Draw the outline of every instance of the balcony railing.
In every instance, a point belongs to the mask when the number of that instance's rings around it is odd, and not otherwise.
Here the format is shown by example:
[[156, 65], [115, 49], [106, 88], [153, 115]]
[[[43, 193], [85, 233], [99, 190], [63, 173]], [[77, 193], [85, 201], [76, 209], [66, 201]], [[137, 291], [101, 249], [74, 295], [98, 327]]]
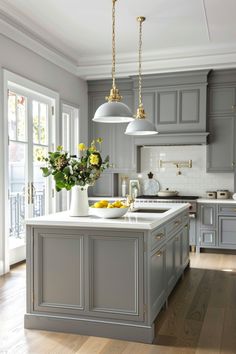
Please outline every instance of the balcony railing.
[[[25, 233], [25, 229], [24, 222], [26, 214], [25, 201], [25, 193], [11, 193], [9, 202], [10, 204], [10, 225], [9, 236], [16, 238], [23, 238]], [[45, 214], [45, 190], [41, 191], [35, 191], [34, 196], [33, 213], [33, 217], [39, 216]]]

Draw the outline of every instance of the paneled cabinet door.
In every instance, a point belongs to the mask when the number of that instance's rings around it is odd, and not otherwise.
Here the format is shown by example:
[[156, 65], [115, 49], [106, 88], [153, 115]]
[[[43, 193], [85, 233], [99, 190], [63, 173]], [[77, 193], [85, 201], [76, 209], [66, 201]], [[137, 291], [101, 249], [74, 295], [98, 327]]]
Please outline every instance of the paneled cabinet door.
[[169, 295], [174, 286], [176, 277], [175, 276], [175, 237], [174, 237], [168, 241], [166, 245], [166, 274], [167, 290], [168, 294], [166, 295]]
[[235, 167], [235, 116], [231, 115], [232, 116], [218, 116], [210, 117], [209, 122], [210, 137], [209, 138], [209, 145], [207, 145], [207, 172], [233, 172]]
[[209, 113], [212, 115], [233, 114], [231, 113], [235, 111], [236, 99], [236, 91], [234, 87], [227, 86], [225, 87], [211, 87], [209, 90]]
[[157, 314], [160, 310], [163, 305], [165, 298], [166, 281], [165, 274], [165, 258], [166, 250], [164, 247], [160, 249], [156, 249], [152, 252], [150, 262], [150, 300], [151, 312], [152, 316], [151, 321], [154, 320]]
[[200, 228], [214, 228], [216, 225], [216, 205], [212, 204], [203, 204], [201, 205], [200, 206]]
[[187, 223], [186, 225], [185, 223], [182, 233], [182, 266], [185, 267], [189, 261], [189, 223]]
[[88, 296], [89, 302], [87, 314], [98, 317], [121, 319], [135, 321], [143, 321], [143, 234], [136, 232], [137, 233], [112, 232], [105, 232], [94, 231], [94, 233], [90, 232], [89, 239], [89, 256], [88, 258], [89, 276], [88, 285], [89, 283]]
[[223, 217], [219, 217], [219, 247], [220, 247], [228, 249], [235, 249], [236, 247], [236, 218], [231, 216], [225, 217], [221, 216]]
[[175, 237], [175, 273], [177, 277], [178, 278], [181, 273], [182, 255], [182, 247], [181, 242], [182, 232], [179, 232]]
[[51, 313], [70, 314], [79, 314], [84, 312], [85, 295], [84, 276], [84, 236], [76, 231], [70, 231], [56, 228], [52, 229], [43, 227], [34, 229], [34, 286], [34, 291], [35, 297], [33, 306], [35, 311]]

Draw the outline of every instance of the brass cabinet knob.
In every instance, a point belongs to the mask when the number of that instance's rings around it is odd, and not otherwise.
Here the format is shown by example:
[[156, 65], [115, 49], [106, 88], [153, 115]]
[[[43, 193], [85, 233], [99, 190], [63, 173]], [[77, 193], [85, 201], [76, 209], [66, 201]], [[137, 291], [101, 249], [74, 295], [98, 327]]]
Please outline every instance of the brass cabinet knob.
[[156, 252], [155, 256], [160, 257], [162, 255], [162, 251], [157, 251], [159, 252]]
[[164, 237], [164, 233], [161, 233], [157, 235], [156, 234], [155, 239], [159, 240], [163, 238]]

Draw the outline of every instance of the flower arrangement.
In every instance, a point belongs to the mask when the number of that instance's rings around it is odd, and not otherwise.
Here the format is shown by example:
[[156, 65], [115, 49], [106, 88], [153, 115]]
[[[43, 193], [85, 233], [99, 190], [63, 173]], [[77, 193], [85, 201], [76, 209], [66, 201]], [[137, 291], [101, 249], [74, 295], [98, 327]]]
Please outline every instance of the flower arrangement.
[[55, 181], [55, 185], [56, 191], [60, 191], [63, 189], [70, 190], [74, 186], [80, 186], [93, 185], [104, 170], [110, 167], [109, 160], [109, 155], [103, 160], [100, 152], [97, 147], [99, 143], [101, 151], [102, 138], [97, 139], [92, 141], [89, 147], [86, 147], [84, 143], [78, 144], [79, 156], [69, 154], [68, 152], [64, 151], [62, 146], [58, 146], [56, 152], [49, 152], [47, 157], [41, 157], [40, 159], [46, 162], [47, 166], [45, 167], [41, 167], [44, 178], [52, 175]]

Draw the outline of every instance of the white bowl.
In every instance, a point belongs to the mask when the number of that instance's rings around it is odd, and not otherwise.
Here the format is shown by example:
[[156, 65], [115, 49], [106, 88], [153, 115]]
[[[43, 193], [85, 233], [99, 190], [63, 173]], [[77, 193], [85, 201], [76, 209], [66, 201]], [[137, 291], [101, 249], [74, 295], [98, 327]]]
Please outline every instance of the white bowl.
[[129, 208], [92, 208], [90, 206], [89, 211], [90, 209], [90, 214], [93, 215], [103, 218], [119, 218], [125, 215], [127, 212]]

